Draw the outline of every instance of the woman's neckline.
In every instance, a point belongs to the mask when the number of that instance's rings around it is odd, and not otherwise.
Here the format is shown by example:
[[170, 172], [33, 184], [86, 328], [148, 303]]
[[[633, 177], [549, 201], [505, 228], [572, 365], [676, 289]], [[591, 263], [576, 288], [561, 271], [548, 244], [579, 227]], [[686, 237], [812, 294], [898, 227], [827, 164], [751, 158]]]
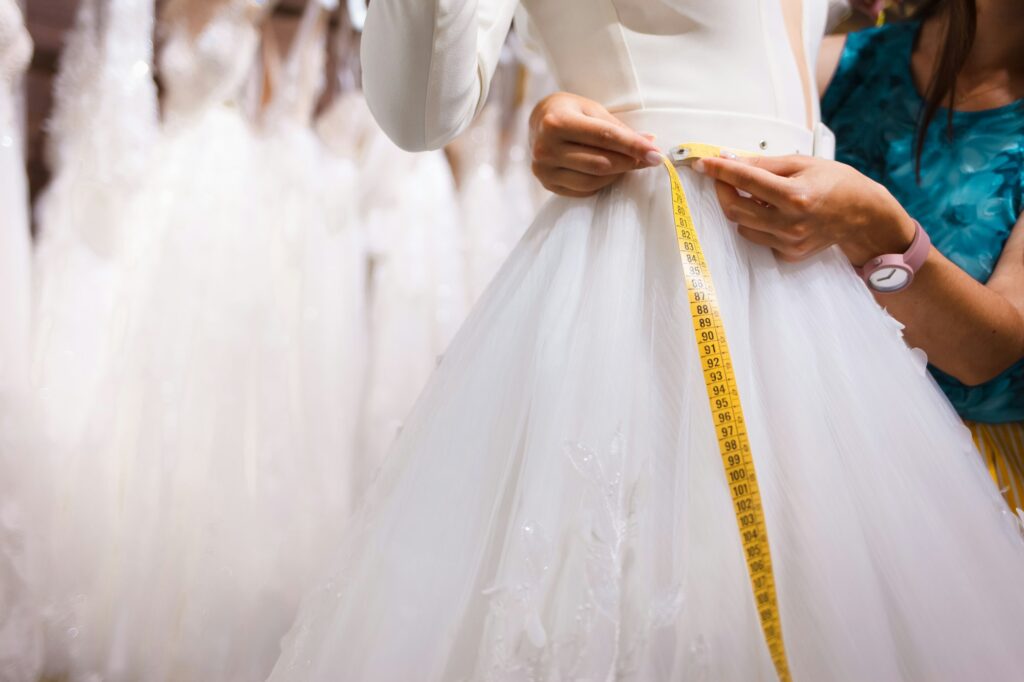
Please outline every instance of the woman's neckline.
[[[902, 51], [903, 58], [901, 74], [919, 106], [923, 109], [926, 104], [926, 100], [918, 88], [913, 76], [912, 65], [913, 53], [918, 41], [923, 23], [919, 20], [908, 20], [901, 27], [909, 37]], [[1024, 105], [1024, 98], [1020, 98], [1005, 104], [984, 109], [970, 110], [961, 110], [954, 107], [951, 112], [954, 119], [966, 119], [979, 117], [994, 116], [1006, 113]], [[936, 120], [948, 117], [950, 112], [948, 107], [940, 105], [936, 110]]]

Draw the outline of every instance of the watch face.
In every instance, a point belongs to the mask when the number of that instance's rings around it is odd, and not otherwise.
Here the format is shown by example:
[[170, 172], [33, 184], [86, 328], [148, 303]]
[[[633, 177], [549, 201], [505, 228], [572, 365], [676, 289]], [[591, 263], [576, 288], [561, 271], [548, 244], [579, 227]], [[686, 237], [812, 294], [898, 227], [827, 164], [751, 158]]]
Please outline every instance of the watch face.
[[909, 270], [903, 267], [893, 266], [881, 266], [869, 275], [869, 282], [872, 288], [880, 292], [892, 292], [901, 290], [908, 285], [911, 278], [911, 274]]

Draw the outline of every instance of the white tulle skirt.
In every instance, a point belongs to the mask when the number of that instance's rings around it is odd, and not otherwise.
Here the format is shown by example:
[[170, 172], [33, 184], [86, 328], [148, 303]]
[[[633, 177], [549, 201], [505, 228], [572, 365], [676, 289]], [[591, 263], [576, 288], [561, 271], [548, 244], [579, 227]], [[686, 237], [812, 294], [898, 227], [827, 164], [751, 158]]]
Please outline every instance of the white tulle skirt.
[[[592, 199], [549, 201], [460, 332], [409, 419], [328, 579], [308, 596], [270, 681], [275, 682], [391, 682], [669, 680], [740, 682], [776, 679], [758, 621], [695, 348], [673, 229], [668, 183], [663, 168], [638, 172]], [[783, 628], [794, 680], [801, 682], [1019, 680], [1024, 669], [1024, 540], [977, 457], [967, 431], [926, 374], [923, 358], [905, 346], [896, 323], [882, 311], [837, 252], [791, 266], [740, 238], [721, 213], [710, 180], [683, 170], [683, 180], [720, 296], [759, 476], [776, 571]]]
[[72, 681], [138, 682], [251, 682], [267, 675], [304, 592], [326, 558], [322, 538], [337, 535], [347, 516], [352, 497], [347, 472], [354, 433], [326, 420], [334, 409], [352, 412], [344, 331], [353, 301], [363, 295], [347, 283], [363, 277], [342, 270], [351, 225], [332, 224], [319, 186], [304, 185], [295, 164], [280, 156], [284, 141], [260, 141], [237, 111], [224, 106], [169, 130], [138, 203], [150, 220], [133, 225], [121, 252], [115, 311], [117, 330], [106, 349], [109, 361], [91, 405], [83, 437], [48, 453], [47, 486], [51, 499], [40, 535], [47, 543], [47, 569], [41, 580], [47, 600], [50, 669]]

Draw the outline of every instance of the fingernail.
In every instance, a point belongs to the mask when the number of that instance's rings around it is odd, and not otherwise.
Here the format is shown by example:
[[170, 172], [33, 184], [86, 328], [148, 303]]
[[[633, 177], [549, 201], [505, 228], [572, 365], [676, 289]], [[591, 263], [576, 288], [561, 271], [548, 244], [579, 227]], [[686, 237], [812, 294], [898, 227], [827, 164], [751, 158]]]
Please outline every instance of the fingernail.
[[645, 153], [644, 157], [644, 161], [650, 166], [654, 166], [662, 164], [662, 157], [660, 153], [652, 150]]
[[740, 189], [735, 190], [739, 196], [748, 199], [753, 197], [750, 193]]
[[699, 159], [692, 164], [692, 169], [700, 173], [705, 173], [705, 165], [703, 159]]
[[736, 154], [726, 151], [720, 151], [720, 158], [730, 159], [734, 160], [738, 158]]
[[645, 132], [641, 132], [640, 135], [650, 141], [654, 141], [656, 137], [653, 133]]

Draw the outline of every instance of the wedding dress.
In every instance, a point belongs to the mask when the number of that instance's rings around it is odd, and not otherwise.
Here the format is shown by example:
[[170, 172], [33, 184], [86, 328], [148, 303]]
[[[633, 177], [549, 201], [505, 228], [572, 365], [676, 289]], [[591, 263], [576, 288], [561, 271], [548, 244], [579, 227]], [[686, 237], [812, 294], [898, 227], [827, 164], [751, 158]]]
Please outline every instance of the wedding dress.
[[148, 172], [158, 132], [156, 88], [152, 76], [153, 5], [145, 0], [85, 0], [80, 3], [62, 53], [54, 91], [54, 112], [49, 124], [48, 158], [54, 176], [37, 204], [38, 236], [34, 255], [31, 390], [21, 422], [12, 430], [12, 448], [35, 465], [25, 480], [25, 499], [32, 504], [31, 547], [36, 566], [32, 580], [39, 598], [45, 636], [44, 674], [62, 674], [70, 669], [82, 643], [94, 635], [91, 627], [83, 632], [73, 613], [83, 596], [83, 585], [99, 571], [97, 533], [102, 528], [104, 506], [92, 504], [107, 490], [92, 490], [90, 478], [81, 475], [91, 470], [94, 443], [87, 439], [94, 412], [106, 407], [96, 399], [108, 366], [110, 344], [119, 337], [123, 322], [117, 304], [122, 277], [119, 261], [131, 230], [145, 228], [148, 214], [136, 210], [135, 198]]
[[357, 492], [352, 471], [364, 384], [367, 349], [366, 292], [366, 251], [358, 217], [358, 171], [352, 158], [330, 152], [313, 128], [314, 110], [325, 86], [327, 20], [332, 3], [324, 0], [309, 0], [279, 77], [279, 84], [263, 120], [266, 165], [277, 170], [267, 175], [266, 197], [274, 197], [267, 205], [286, 234], [297, 243], [295, 266], [300, 274], [301, 316], [298, 339], [306, 401], [302, 426], [308, 446], [317, 451], [304, 453], [328, 481], [336, 487], [322, 513], [343, 515], [352, 509]]
[[488, 102], [468, 130], [445, 147], [449, 157], [454, 157], [467, 272], [467, 284], [471, 301], [477, 301], [531, 222], [546, 193], [532, 174], [528, 144], [528, 115], [542, 96], [555, 91], [554, 87], [541, 91], [546, 85], [543, 69], [538, 68], [538, 56], [530, 52], [516, 34], [510, 34], [501, 55]]
[[538, 53], [539, 49], [527, 41], [526, 37], [514, 32], [507, 43], [511, 46], [512, 54], [521, 66], [522, 71], [517, 88], [516, 98], [518, 102], [511, 121], [506, 123], [505, 158], [502, 179], [513, 219], [520, 236], [530, 224], [541, 206], [551, 195], [532, 173], [529, 120], [535, 106], [546, 96], [558, 91], [542, 54]]
[[[403, 429], [328, 579], [308, 596], [270, 681], [274, 682], [689, 680], [736, 682], [777, 679], [759, 621], [697, 353], [674, 228], [667, 170], [652, 168], [630, 174], [595, 197], [549, 201], [466, 321]], [[719, 296], [761, 489], [789, 667], [796, 682], [1019, 681], [1024, 662], [1020, 615], [1024, 610], [1024, 540], [971, 446], [970, 436], [925, 372], [924, 359], [906, 347], [897, 328], [834, 249], [800, 264], [783, 264], [769, 251], [742, 239], [721, 212], [711, 180], [685, 167], [679, 171]], [[597, 100], [635, 129], [653, 133], [663, 147], [693, 140], [771, 154], [815, 151], [812, 68], [827, 14], [825, 0], [523, 0], [520, 18], [545, 51], [560, 88]], [[408, 148], [437, 147], [465, 128], [483, 103], [496, 58], [518, 3], [514, 0], [373, 0], [363, 36], [363, 84], [370, 107], [389, 135]], [[409, 180], [397, 171], [386, 178], [396, 192]]]
[[245, 0], [221, 4], [209, 22], [195, 32], [183, 23], [167, 25], [159, 62], [165, 97], [165, 126], [139, 192], [123, 210], [147, 219], [128, 224], [117, 252], [118, 287], [114, 299], [120, 331], [111, 338], [83, 434], [49, 472], [55, 494], [49, 535], [51, 572], [49, 617], [65, 651], [63, 668], [52, 671], [73, 682], [172, 682], [187, 681], [250, 682], [270, 673], [278, 641], [294, 618], [301, 596], [330, 549], [321, 539], [338, 534], [347, 517], [349, 436], [320, 421], [337, 409], [351, 409], [343, 387], [344, 342], [331, 342], [345, 312], [332, 307], [353, 292], [333, 291], [336, 264], [324, 262], [337, 250], [331, 239], [349, 227], [327, 219], [311, 204], [319, 187], [297, 188], [308, 150], [294, 148], [295, 157], [272, 158], [291, 134], [285, 119], [312, 106], [316, 90], [280, 91], [282, 116], [263, 134], [243, 115], [240, 100], [259, 47], [258, 23], [266, 8]]
[[481, 295], [528, 225], [530, 220], [518, 221], [520, 207], [513, 204], [515, 200], [523, 198], [506, 191], [502, 170], [499, 165], [501, 105], [494, 104], [487, 106], [468, 131], [458, 139], [459, 179], [458, 197], [465, 244], [465, 261], [469, 294], [474, 301]]
[[30, 582], [30, 558], [26, 549], [29, 515], [23, 495], [24, 472], [28, 462], [7, 438], [11, 424], [16, 418], [14, 407], [22, 397], [28, 376], [30, 319], [30, 232], [28, 216], [28, 192], [25, 174], [23, 125], [21, 119], [21, 100], [16, 92], [32, 52], [32, 42], [25, 27], [21, 10], [14, 0], [0, 0], [0, 308], [4, 317], [0, 330], [0, 682], [35, 682], [41, 663], [41, 640], [36, 608]]
[[33, 269], [32, 377], [34, 390], [41, 401], [42, 436], [50, 441], [46, 448], [62, 447], [80, 437], [93, 402], [110, 338], [120, 332], [114, 303], [120, 275], [115, 264], [127, 230], [139, 228], [149, 216], [130, 213], [131, 198], [146, 175], [158, 130], [156, 88], [151, 74], [153, 5], [145, 0], [83, 0], [78, 7], [75, 23], [66, 40], [55, 85], [54, 115], [49, 123], [48, 158], [54, 176], [37, 204], [38, 235]]
[[[354, 473], [356, 491], [364, 490], [405, 421], [410, 409], [463, 320], [468, 308], [464, 244], [454, 183], [448, 161], [441, 151], [411, 154], [394, 145], [371, 117], [361, 94], [350, 91], [335, 101], [322, 116], [319, 128], [330, 146], [354, 158], [360, 174], [359, 211], [369, 259], [368, 286], [368, 358]], [[400, 186], [390, 181], [395, 175], [405, 179]]]
[[21, 120], [21, 99], [16, 93], [32, 52], [32, 43], [23, 22], [21, 11], [14, 0], [3, 0], [0, 4], [0, 212], [0, 307], [4, 312], [3, 328], [0, 332], [0, 393], [21, 384], [27, 376], [30, 305], [30, 232], [28, 216], [28, 191], [25, 173], [23, 124]]

